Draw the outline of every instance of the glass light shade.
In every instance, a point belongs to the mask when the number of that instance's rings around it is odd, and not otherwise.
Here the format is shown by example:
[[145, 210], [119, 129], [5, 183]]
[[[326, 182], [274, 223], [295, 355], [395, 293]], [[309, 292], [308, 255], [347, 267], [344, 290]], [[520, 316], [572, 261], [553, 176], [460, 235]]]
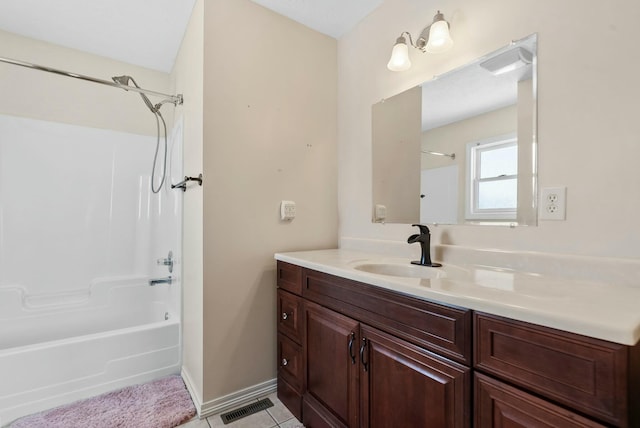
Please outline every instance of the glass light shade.
[[391, 57], [387, 65], [388, 69], [392, 71], [405, 71], [411, 67], [411, 63], [409, 57], [408, 47], [404, 38], [399, 38], [393, 48], [392, 52]]
[[439, 53], [447, 51], [453, 45], [453, 41], [450, 36], [448, 23], [444, 20], [440, 20], [433, 23], [431, 26], [429, 33], [429, 39], [427, 45], [425, 46], [425, 50], [430, 53]]

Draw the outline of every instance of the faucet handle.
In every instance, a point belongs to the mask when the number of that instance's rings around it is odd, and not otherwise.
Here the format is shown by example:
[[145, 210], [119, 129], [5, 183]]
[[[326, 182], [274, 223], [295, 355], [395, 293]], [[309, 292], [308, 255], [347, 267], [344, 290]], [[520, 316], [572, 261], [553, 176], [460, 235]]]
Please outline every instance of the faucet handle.
[[168, 256], [169, 257], [165, 258], [157, 259], [157, 264], [167, 266], [170, 273], [174, 272], [173, 271], [174, 260], [172, 251], [169, 251]]
[[430, 230], [429, 229], [426, 225], [418, 224], [412, 224], [412, 226], [417, 227], [420, 229], [420, 234], [424, 234], [428, 235], [430, 234]]

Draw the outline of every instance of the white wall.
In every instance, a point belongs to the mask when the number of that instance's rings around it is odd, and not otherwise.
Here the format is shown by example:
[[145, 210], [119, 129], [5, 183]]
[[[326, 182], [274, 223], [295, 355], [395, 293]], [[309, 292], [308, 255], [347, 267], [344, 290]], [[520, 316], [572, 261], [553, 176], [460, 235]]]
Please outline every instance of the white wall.
[[[568, 187], [567, 221], [540, 221], [537, 227], [508, 228], [489, 226], [452, 226], [434, 228], [433, 241], [468, 246], [529, 250], [629, 258], [640, 258], [640, 229], [638, 225], [640, 169], [637, 165], [640, 154], [640, 122], [637, 117], [640, 88], [635, 82], [640, 72], [640, 58], [634, 54], [640, 33], [636, 20], [640, 14], [640, 3], [629, 0], [615, 0], [587, 6], [583, 1], [491, 0], [480, 2], [457, 0], [418, 2], [411, 0], [387, 0], [355, 29], [340, 40], [338, 49], [339, 79], [339, 202], [341, 238], [359, 238], [401, 241], [414, 232], [409, 225], [375, 224], [370, 223], [371, 197], [371, 104], [420, 83], [430, 76], [440, 74], [534, 32], [538, 32], [538, 103], [539, 183], [541, 187], [564, 185]], [[409, 71], [396, 73], [387, 70], [386, 65], [394, 39], [405, 29], [416, 35], [430, 21], [438, 8], [450, 22], [454, 48], [440, 56], [411, 51], [413, 66]]]
[[[103, 85], [5, 63], [0, 63], [0, 113], [58, 122], [156, 136], [156, 122], [138, 94]], [[165, 93], [170, 92], [170, 79], [168, 74], [36, 40], [0, 31], [0, 50], [1, 56], [110, 81], [111, 77], [124, 74], [133, 76], [141, 87]], [[171, 104], [163, 106], [162, 112], [170, 122], [173, 115]], [[155, 103], [161, 99], [152, 97]]]
[[[203, 389], [203, 348], [204, 344], [203, 321], [203, 188], [196, 185], [190, 185], [189, 190], [183, 193], [183, 228], [182, 257], [179, 261], [178, 267], [183, 276], [183, 376], [196, 402], [202, 403]], [[185, 175], [196, 176], [203, 171], [203, 90], [204, 0], [198, 0], [195, 5], [172, 72], [173, 93], [182, 93], [184, 97], [184, 104], [176, 108], [176, 118], [182, 117], [184, 121], [184, 143], [183, 150]]]

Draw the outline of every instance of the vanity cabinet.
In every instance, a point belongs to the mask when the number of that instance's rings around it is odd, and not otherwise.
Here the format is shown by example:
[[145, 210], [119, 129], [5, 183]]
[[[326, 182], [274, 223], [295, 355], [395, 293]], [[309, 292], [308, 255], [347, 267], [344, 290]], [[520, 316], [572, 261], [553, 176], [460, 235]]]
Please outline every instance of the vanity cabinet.
[[[593, 427], [598, 426], [640, 427], [640, 345], [631, 347], [488, 314], [476, 312], [474, 316], [474, 354], [476, 410], [475, 415], [476, 427], [504, 427], [504, 421], [521, 421], [514, 426], [532, 427], [542, 426]], [[557, 421], [545, 425], [540, 421]]]
[[278, 288], [277, 294], [277, 342], [278, 380], [277, 389], [279, 398], [297, 419], [301, 419], [302, 411], [302, 396], [304, 385], [304, 361], [302, 347], [303, 324], [302, 319], [303, 315], [302, 300], [299, 295], [301, 289], [300, 270], [292, 265], [278, 263]]
[[[422, 427], [465, 428], [471, 425], [470, 405], [471, 401], [470, 339], [471, 321], [470, 311], [429, 302], [297, 266], [300, 270], [302, 309], [302, 351], [303, 357], [302, 420], [306, 427]], [[279, 285], [281, 271], [291, 273], [291, 265], [278, 261]], [[284, 369], [280, 366], [278, 381], [291, 386]], [[296, 296], [281, 288], [278, 293]]]
[[475, 420], [475, 427], [482, 428], [497, 427], [552, 427], [575, 428], [606, 427], [597, 422], [587, 419], [573, 412], [502, 382], [476, 372], [474, 376]]
[[501, 427], [546, 428], [601, 427], [640, 428], [640, 344], [627, 346], [499, 316], [435, 302], [279, 261], [278, 265], [279, 345], [283, 355], [278, 372], [278, 393], [281, 400], [309, 428], [338, 427], [415, 427], [496, 428]]
[[303, 401], [303, 421], [306, 426], [330, 426], [357, 427], [359, 409], [358, 366], [359, 323], [355, 320], [323, 307], [306, 301], [304, 305], [305, 321], [305, 336], [304, 357], [306, 361], [306, 389]]

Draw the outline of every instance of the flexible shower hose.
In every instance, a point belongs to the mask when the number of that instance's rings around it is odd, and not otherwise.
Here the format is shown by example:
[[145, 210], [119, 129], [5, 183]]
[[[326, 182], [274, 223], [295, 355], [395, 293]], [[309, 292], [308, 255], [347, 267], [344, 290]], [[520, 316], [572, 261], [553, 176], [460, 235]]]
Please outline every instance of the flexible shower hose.
[[[166, 178], [167, 154], [168, 149], [167, 144], [167, 137], [166, 124], [158, 108], [154, 108], [153, 112], [156, 118], [157, 128], [157, 140], [155, 152], [153, 162], [151, 180], [151, 189], [153, 193], [157, 193], [161, 190]], [[155, 176], [156, 167], [160, 143], [160, 120], [162, 121], [164, 129], [164, 155], [162, 173], [162, 177], [159, 185], [157, 189], [154, 188]]]

